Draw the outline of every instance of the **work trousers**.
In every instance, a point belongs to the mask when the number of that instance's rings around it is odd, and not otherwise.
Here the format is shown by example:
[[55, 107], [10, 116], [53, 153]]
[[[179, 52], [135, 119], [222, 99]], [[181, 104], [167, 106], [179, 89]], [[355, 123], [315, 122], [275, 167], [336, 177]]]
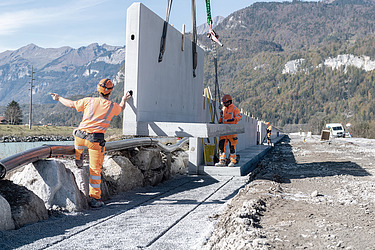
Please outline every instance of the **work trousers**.
[[267, 135], [267, 143], [270, 144], [271, 142], [271, 132], [268, 132]]
[[222, 136], [219, 137], [219, 160], [225, 162], [226, 160], [226, 147], [228, 142], [229, 142], [230, 154], [230, 159], [235, 165], [237, 162], [236, 147], [237, 143], [237, 139], [238, 139], [236, 134], [232, 135]]
[[99, 142], [91, 142], [88, 140], [80, 138], [75, 136], [75, 158], [77, 166], [83, 166], [83, 152], [85, 148], [88, 148], [89, 156], [89, 169], [90, 173], [89, 180], [89, 189], [90, 197], [97, 199], [101, 199], [101, 191], [100, 187], [101, 181], [101, 174], [103, 161], [104, 159], [105, 147], [101, 146]]

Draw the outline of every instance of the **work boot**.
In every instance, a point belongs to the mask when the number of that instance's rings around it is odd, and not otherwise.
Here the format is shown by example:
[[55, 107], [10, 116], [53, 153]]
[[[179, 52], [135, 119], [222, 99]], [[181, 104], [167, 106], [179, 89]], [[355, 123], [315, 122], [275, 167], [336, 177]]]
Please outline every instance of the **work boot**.
[[93, 208], [98, 208], [103, 207], [105, 206], [104, 202], [103, 202], [99, 199], [92, 198], [90, 202], [90, 207]]
[[225, 167], [226, 165], [225, 161], [220, 161], [214, 165], [217, 167]]
[[228, 164], [228, 167], [234, 167], [235, 165], [235, 163], [231, 162]]

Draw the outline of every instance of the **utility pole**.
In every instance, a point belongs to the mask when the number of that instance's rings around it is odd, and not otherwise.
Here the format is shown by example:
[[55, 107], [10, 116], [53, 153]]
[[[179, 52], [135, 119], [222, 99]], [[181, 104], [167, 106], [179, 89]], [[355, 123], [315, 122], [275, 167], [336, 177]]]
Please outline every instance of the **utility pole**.
[[29, 128], [31, 131], [32, 123], [32, 96], [33, 80], [36, 80], [34, 79], [33, 79], [33, 75], [35, 72], [33, 71], [33, 67], [32, 65], [31, 76], [30, 74], [31, 79], [30, 84], [30, 105], [29, 120]]

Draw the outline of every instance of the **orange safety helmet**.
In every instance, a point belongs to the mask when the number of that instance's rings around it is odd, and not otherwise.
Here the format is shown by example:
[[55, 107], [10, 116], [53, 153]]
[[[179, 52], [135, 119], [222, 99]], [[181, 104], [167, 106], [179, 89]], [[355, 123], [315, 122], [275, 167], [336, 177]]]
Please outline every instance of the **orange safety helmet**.
[[222, 102], [225, 103], [229, 101], [232, 101], [232, 99], [230, 95], [227, 94], [222, 97]]
[[97, 87], [97, 91], [105, 95], [109, 94], [113, 89], [114, 86], [110, 79], [103, 79], [98, 83]]
[[270, 125], [270, 122], [267, 122], [266, 125]]

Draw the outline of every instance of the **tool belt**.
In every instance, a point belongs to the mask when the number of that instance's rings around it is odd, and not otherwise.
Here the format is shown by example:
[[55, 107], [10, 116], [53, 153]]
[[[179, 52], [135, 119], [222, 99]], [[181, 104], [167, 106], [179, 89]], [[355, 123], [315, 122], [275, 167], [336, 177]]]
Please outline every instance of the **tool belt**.
[[99, 142], [99, 144], [100, 146], [104, 147], [106, 142], [104, 138], [104, 133], [87, 133], [87, 132], [76, 129], [73, 131], [73, 135], [79, 138], [87, 140], [91, 142]]

